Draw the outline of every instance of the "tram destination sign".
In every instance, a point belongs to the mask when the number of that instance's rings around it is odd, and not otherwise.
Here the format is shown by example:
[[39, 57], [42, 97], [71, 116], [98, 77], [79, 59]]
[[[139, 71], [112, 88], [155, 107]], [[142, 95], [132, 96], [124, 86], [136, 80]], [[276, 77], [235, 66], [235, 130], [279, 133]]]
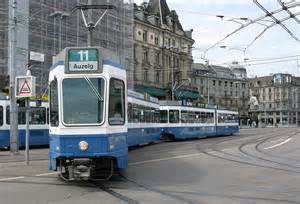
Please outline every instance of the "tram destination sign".
[[67, 48], [66, 51], [66, 61], [65, 72], [68, 73], [98, 73], [102, 72], [102, 53], [100, 48], [90, 47], [86, 48]]

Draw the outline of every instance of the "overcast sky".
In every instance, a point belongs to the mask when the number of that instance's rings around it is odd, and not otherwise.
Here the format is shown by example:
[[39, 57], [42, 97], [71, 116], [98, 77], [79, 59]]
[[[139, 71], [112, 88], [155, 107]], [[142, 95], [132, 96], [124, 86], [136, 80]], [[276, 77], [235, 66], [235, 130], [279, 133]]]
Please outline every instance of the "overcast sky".
[[[246, 57], [248, 63], [246, 67], [248, 71], [248, 76], [256, 76], [268, 75], [271, 73], [289, 73], [300, 76], [300, 65], [298, 71], [296, 58], [298, 58], [300, 64], [300, 43], [294, 39], [284, 30], [278, 25], [269, 29], [252, 45], [245, 51], [245, 56], [243, 51], [266, 27], [260, 24], [253, 24], [230, 37], [206, 52], [205, 58], [209, 60], [211, 64], [225, 65], [233, 61], [238, 61], [243, 62]], [[193, 39], [195, 40], [193, 56], [195, 62], [203, 62], [204, 51], [233, 31], [240, 27], [240, 24], [233, 22], [236, 18], [246, 18], [253, 19], [265, 15], [251, 0], [167, 0], [170, 9], [177, 11], [180, 20], [185, 30], [193, 29]], [[300, 25], [293, 18], [284, 23], [294, 34], [300, 40]], [[280, 8], [276, 0], [259, 0], [259, 2], [269, 10], [273, 11]], [[264, 59], [271, 59], [272, 62], [276, 59], [283, 62], [272, 63], [260, 61]], [[275, 16], [280, 19], [287, 16], [285, 12], [281, 12]], [[294, 13], [300, 12], [300, 6], [292, 9]], [[271, 24], [271, 19], [266, 19], [267, 21], [260, 23], [268, 25]], [[144, 0], [133, 0], [139, 5]], [[223, 20], [215, 15], [220, 15], [225, 16]], [[227, 46], [226, 50], [219, 47], [221, 46]], [[297, 57], [286, 58], [284, 57], [297, 56]], [[285, 0], [287, 2], [294, 0]]]

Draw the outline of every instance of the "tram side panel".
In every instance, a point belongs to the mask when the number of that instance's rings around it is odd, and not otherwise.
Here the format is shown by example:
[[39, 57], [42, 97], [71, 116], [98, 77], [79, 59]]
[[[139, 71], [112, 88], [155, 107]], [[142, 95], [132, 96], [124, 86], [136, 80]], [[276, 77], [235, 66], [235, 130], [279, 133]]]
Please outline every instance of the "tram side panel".
[[227, 136], [232, 135], [238, 132], [239, 132], [238, 113], [234, 111], [217, 110], [217, 136]]

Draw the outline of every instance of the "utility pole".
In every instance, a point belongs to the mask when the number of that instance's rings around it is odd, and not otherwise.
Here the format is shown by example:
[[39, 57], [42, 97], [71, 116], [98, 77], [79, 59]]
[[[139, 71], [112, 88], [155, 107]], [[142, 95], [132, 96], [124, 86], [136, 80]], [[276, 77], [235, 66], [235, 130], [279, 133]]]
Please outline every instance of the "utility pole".
[[16, 17], [17, 1], [15, 0], [9, 0], [9, 62], [10, 86], [10, 150], [12, 154], [17, 154], [18, 152], [18, 109], [16, 101], [15, 93], [15, 89], [16, 65], [15, 63], [16, 59], [15, 51], [16, 49], [16, 41], [17, 21]]
[[[87, 24], [88, 26], [88, 47], [91, 47], [92, 45], [93, 33], [94, 27], [95, 29], [92, 17], [92, 10], [91, 8], [88, 12], [88, 18], [87, 16], [88, 20]], [[92, 5], [93, 1], [94, 0], [88, 0], [88, 5]]]

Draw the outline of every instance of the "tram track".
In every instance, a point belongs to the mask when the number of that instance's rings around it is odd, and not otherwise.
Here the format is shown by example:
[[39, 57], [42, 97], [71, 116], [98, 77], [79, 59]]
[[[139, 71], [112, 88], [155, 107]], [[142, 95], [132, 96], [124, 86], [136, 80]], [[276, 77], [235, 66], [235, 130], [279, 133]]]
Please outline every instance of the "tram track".
[[[252, 166], [265, 168], [282, 171], [293, 173], [300, 173], [300, 171], [299, 171], [288, 169], [278, 167], [274, 167], [267, 165], [260, 164], [253, 162], [247, 161], [245, 155], [249, 158], [259, 159], [260, 161], [264, 161], [281, 165], [286, 165], [285, 163], [281, 163], [276, 161], [266, 159], [258, 157], [242, 150], [243, 147], [248, 145], [250, 144], [254, 144], [258, 142], [258, 144], [261, 144], [271, 139], [278, 137], [280, 137], [280, 135], [270, 136], [268, 135], [272, 135], [275, 132], [272, 132], [262, 137], [256, 138], [253, 140], [248, 141], [239, 145], [238, 150], [243, 155], [238, 155], [226, 152], [224, 150], [220, 150], [215, 147], [227, 141], [221, 141], [216, 143], [212, 145], [211, 149], [212, 151], [203, 150], [198, 144], [197, 147], [196, 147], [198, 151], [202, 153], [211, 157], [218, 158], [224, 160], [233, 162]], [[292, 134], [290, 137], [292, 137], [300, 133], [300, 131], [298, 131]], [[224, 155], [224, 156], [217, 155], [212, 153], [214, 152], [220, 153]], [[233, 158], [229, 158], [225, 156], [227, 155], [228, 156]], [[293, 169], [296, 166], [292, 166]], [[238, 159], [234, 159], [235, 156], [235, 158], [239, 158]]]

